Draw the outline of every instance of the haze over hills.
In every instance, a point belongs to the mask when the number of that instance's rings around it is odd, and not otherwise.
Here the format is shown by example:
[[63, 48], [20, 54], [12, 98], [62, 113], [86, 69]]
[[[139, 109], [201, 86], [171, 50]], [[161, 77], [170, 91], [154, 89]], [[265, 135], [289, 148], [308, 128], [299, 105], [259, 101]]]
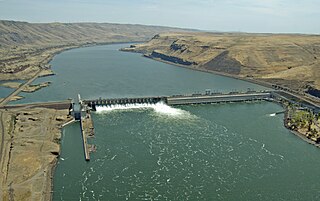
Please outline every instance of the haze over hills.
[[44, 67], [52, 57], [55, 54], [65, 49], [77, 47], [84, 45], [122, 42], [145, 41], [151, 38], [156, 34], [165, 32], [184, 31], [183, 29], [157, 26], [134, 25], [128, 24], [94, 23], [33, 23], [10, 21], [0, 21], [0, 80], [17, 79], [26, 79], [31, 77], [40, 67]]
[[151, 38], [153, 36], [158, 33], [176, 31], [180, 31], [183, 29], [176, 28], [156, 26], [137, 25], [129, 24], [98, 23], [34, 23], [11, 21], [0, 21], [0, 43], [1, 47], [5, 46], [20, 45], [25, 45], [30, 44], [34, 45], [53, 44], [78, 43], [102, 42], [115, 41], [144, 41]]

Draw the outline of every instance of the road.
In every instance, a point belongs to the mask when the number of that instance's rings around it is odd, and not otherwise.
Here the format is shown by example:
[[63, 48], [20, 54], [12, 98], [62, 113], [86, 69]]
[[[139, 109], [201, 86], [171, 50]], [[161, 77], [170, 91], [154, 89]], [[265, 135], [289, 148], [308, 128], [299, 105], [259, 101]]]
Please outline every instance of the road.
[[39, 70], [34, 76], [25, 83], [23, 84], [9, 95], [0, 102], [0, 107], [6, 105], [9, 101], [10, 103], [11, 98], [17, 95], [21, 92], [23, 88], [30, 84], [37, 78], [38, 78], [38, 77], [41, 72], [41, 70]]
[[30, 103], [22, 104], [16, 104], [12, 105], [0, 106], [0, 109], [12, 109], [27, 108], [31, 108], [40, 107], [44, 108], [59, 109], [69, 109], [71, 104], [71, 100], [62, 100], [64, 101], [59, 101], [41, 102]]
[[275, 92], [281, 96], [293, 101], [301, 104], [305, 107], [309, 107], [307, 108], [314, 110], [315, 113], [320, 112], [320, 105], [312, 101], [311, 101], [300, 95], [295, 94], [287, 91], [280, 90]]
[[0, 121], [1, 133], [1, 137], [0, 152], [0, 165], [1, 163], [3, 150], [4, 144], [4, 135], [5, 131], [3, 121], [3, 114], [0, 110]]
[[[0, 102], [0, 107], [6, 105], [9, 101], [10, 103], [11, 98], [17, 95], [21, 92], [24, 87], [30, 84], [38, 77], [41, 71], [40, 69], [34, 76], [25, 83], [23, 84], [18, 88], [10, 94]], [[0, 164], [1, 162], [3, 149], [4, 143], [4, 129], [3, 118], [3, 114], [0, 110], [0, 119], [1, 133], [0, 156]]]

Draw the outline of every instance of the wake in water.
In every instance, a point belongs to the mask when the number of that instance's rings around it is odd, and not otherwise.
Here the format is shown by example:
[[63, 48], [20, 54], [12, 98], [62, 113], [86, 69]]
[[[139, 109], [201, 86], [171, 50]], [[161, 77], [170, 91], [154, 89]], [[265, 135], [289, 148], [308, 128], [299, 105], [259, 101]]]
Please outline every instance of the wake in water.
[[113, 111], [122, 110], [143, 109], [153, 109], [156, 113], [171, 116], [189, 116], [191, 115], [189, 112], [176, 108], [171, 107], [162, 102], [160, 102], [153, 104], [148, 103], [144, 103], [124, 104], [120, 104], [105, 106], [96, 106], [96, 112], [99, 113], [109, 112]]

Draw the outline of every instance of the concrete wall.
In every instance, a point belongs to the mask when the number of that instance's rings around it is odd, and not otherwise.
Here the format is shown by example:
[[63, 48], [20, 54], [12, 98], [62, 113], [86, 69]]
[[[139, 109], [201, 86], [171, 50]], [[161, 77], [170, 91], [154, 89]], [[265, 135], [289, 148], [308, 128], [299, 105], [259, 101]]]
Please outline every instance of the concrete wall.
[[186, 97], [188, 96], [182, 97], [168, 97], [167, 100], [167, 104], [170, 105], [176, 105], [191, 104], [210, 103], [231, 102], [238, 102], [256, 100], [266, 99], [271, 98], [271, 94], [269, 93], [257, 93], [253, 94], [236, 94], [230, 95], [232, 94], [220, 95], [199, 96], [192, 96]]

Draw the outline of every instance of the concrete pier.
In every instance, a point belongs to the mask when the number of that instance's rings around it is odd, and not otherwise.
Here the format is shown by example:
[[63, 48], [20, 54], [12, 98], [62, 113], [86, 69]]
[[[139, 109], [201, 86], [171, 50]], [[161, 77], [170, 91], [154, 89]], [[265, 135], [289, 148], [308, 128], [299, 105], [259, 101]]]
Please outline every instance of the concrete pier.
[[91, 160], [90, 159], [90, 155], [88, 150], [87, 137], [86, 130], [84, 124], [84, 120], [81, 119], [80, 123], [81, 125], [81, 132], [82, 136], [83, 144], [85, 159], [87, 161]]
[[93, 136], [94, 135], [94, 131], [93, 122], [91, 118], [90, 112], [88, 111], [84, 117], [82, 117], [80, 122], [81, 126], [81, 132], [83, 141], [83, 145], [84, 149], [85, 160], [88, 161], [90, 160], [90, 152], [88, 144], [87, 139], [89, 136]]
[[70, 121], [63, 124], [62, 124], [61, 128], [62, 126], [62, 128], [67, 126], [68, 125], [72, 124], [73, 123], [77, 121], [74, 119], [73, 119], [71, 120]]
[[95, 111], [96, 110], [96, 106], [103, 106], [112, 105], [123, 104], [123, 105], [127, 104], [142, 103], [146, 103], [153, 104], [161, 101], [166, 102], [167, 98], [168, 97], [140, 97], [138, 98], [120, 98], [104, 99], [100, 98], [95, 100], [83, 100], [82, 103], [83, 105], [87, 105], [90, 109]]

